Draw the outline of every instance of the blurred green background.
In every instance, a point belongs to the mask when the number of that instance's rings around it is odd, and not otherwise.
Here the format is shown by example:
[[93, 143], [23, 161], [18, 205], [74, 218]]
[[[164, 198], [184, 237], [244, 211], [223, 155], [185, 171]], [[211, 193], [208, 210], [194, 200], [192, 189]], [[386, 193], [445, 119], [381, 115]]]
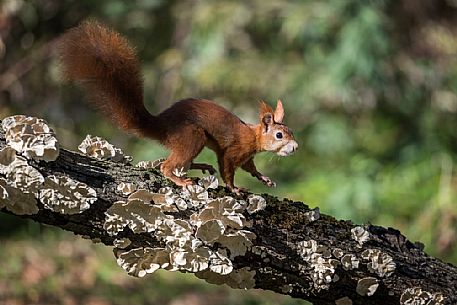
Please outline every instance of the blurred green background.
[[[457, 181], [455, 163], [457, 155], [457, 0], [384, 0], [286, 1], [260, 0], [244, 1], [174, 0], [99, 1], [87, 0], [1, 0], [0, 7], [0, 117], [21, 113], [44, 118], [53, 126], [64, 148], [74, 150], [87, 133], [105, 137], [134, 157], [135, 161], [156, 159], [167, 154], [158, 144], [126, 135], [96, 113], [83, 101], [85, 97], [78, 89], [60, 83], [55, 51], [55, 39], [67, 29], [90, 17], [102, 20], [125, 35], [136, 47], [143, 66], [146, 105], [153, 112], [161, 111], [180, 98], [197, 97], [213, 99], [249, 122], [256, 122], [258, 102], [261, 98], [273, 104], [280, 97], [286, 109], [286, 122], [293, 130], [301, 146], [297, 154], [286, 159], [263, 153], [256, 158], [259, 169], [278, 183], [277, 189], [267, 189], [248, 175], [239, 171], [235, 183], [257, 192], [266, 192], [304, 202], [338, 218], [398, 228], [412, 241], [420, 240], [428, 253], [451, 263], [457, 264]], [[110, 250], [50, 228], [0, 215], [0, 302], [8, 304], [215, 304], [306, 304], [303, 302], [261, 291], [238, 291], [204, 284], [190, 275], [163, 273], [141, 280], [130, 278], [116, 266]], [[212, 152], [205, 150], [198, 159], [216, 165]]]

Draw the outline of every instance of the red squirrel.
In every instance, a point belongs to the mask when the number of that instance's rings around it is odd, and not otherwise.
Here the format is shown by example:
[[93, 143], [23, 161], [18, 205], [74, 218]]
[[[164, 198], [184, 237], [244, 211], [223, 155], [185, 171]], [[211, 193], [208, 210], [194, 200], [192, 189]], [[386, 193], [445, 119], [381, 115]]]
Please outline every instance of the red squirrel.
[[263, 101], [260, 106], [259, 124], [246, 124], [234, 114], [210, 100], [189, 98], [177, 102], [158, 115], [153, 115], [145, 108], [143, 100], [143, 85], [139, 62], [134, 49], [125, 38], [116, 32], [95, 21], [86, 21], [63, 34], [59, 42], [59, 54], [63, 79], [79, 83], [88, 93], [90, 101], [122, 129], [134, 132], [140, 136], [157, 140], [172, 152], [160, 167], [162, 174], [181, 187], [192, 184], [191, 179], [175, 175], [175, 170], [199, 169], [214, 174], [215, 170], [211, 165], [192, 162], [205, 146], [216, 153], [221, 176], [227, 187], [232, 191], [237, 193], [241, 190], [234, 186], [234, 171], [239, 167], [248, 172], [269, 187], [276, 186], [271, 179], [257, 171], [253, 158], [256, 153], [263, 151], [273, 152], [280, 156], [288, 156], [297, 150], [298, 146], [290, 129], [282, 123], [284, 115], [283, 103], [278, 99], [275, 111]]

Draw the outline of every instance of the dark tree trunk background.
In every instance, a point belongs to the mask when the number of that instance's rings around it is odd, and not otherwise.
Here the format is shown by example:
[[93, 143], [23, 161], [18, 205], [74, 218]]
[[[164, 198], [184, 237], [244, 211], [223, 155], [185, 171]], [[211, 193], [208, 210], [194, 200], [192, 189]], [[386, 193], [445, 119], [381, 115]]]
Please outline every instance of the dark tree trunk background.
[[[246, 218], [253, 221], [253, 226], [249, 229], [257, 235], [253, 245], [265, 250], [262, 257], [250, 250], [243, 256], [234, 257], [233, 264], [235, 269], [247, 267], [255, 271], [255, 288], [270, 290], [306, 300], [318, 305], [341, 304], [457, 304], [457, 267], [429, 256], [423, 252], [419, 243], [415, 244], [409, 241], [397, 230], [370, 225], [364, 226], [370, 235], [370, 239], [361, 245], [354, 239], [351, 230], [356, 226], [349, 221], [339, 221], [330, 216], [322, 215], [315, 221], [309, 221], [309, 208], [305, 203], [283, 200], [263, 194], [267, 202], [267, 208], [253, 215], [245, 214]], [[98, 161], [80, 154], [68, 151], [62, 149], [57, 160], [53, 162], [28, 162], [46, 176], [53, 174], [64, 175], [85, 183], [96, 190], [98, 199], [89, 209], [80, 214], [72, 215], [63, 215], [44, 208], [39, 202], [39, 212], [34, 215], [18, 216], [31, 219], [44, 224], [52, 225], [77, 234], [99, 240], [108, 246], [112, 246], [115, 238], [126, 237], [132, 241], [132, 248], [155, 246], [159, 242], [150, 234], [135, 234], [129, 229], [125, 229], [116, 236], [110, 236], [103, 227], [105, 220], [105, 212], [115, 201], [125, 199], [115, 192], [117, 185], [121, 182], [132, 182], [153, 192], [164, 186], [176, 187], [155, 170], [142, 170], [130, 165], [106, 161]], [[298, 250], [297, 246], [300, 242], [314, 240], [320, 246], [330, 251], [329, 257], [338, 260], [337, 247], [343, 254], [353, 254], [360, 262], [359, 266], [353, 269], [343, 268], [340, 262], [335, 269], [337, 279], [330, 283], [328, 288], [316, 289], [313, 283], [313, 269], [310, 264]], [[369, 269], [368, 261], [362, 258], [362, 253], [369, 249], [377, 249], [390, 256], [395, 264], [395, 269], [392, 273], [381, 276]], [[359, 280], [365, 278], [376, 278], [379, 286], [372, 296], [362, 296], [356, 290]], [[214, 197], [220, 197], [232, 194], [220, 187], [209, 194]], [[0, 131], [0, 149], [5, 146], [4, 134]], [[407, 288], [415, 288], [416, 300], [413, 293], [404, 293]], [[175, 217], [185, 219], [185, 213], [178, 213]], [[422, 297], [425, 303], [412, 303]], [[436, 301], [426, 301], [434, 295]], [[445, 300], [439, 302], [440, 293]], [[1, 212], [12, 213], [3, 208]]]

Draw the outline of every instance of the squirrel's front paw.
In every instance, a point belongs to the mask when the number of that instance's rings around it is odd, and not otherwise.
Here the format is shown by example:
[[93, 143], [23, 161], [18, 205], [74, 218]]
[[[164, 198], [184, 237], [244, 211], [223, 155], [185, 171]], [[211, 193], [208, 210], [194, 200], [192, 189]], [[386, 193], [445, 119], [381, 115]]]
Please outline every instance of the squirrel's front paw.
[[271, 187], [276, 187], [276, 183], [269, 178], [270, 177], [265, 176], [261, 176], [261, 179], [260, 179], [266, 186]]

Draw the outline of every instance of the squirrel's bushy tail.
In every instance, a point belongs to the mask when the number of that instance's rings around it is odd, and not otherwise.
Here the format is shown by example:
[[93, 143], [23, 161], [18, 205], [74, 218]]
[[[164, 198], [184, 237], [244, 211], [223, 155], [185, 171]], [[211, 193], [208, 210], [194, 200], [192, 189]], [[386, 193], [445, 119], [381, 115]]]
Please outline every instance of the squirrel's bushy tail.
[[125, 38], [118, 33], [109, 29], [96, 21], [86, 21], [78, 26], [69, 30], [62, 36], [59, 42], [59, 53], [62, 75], [65, 80], [76, 82], [87, 91], [90, 101], [117, 125], [123, 129], [132, 131], [151, 138], [160, 139], [160, 127], [157, 118], [149, 113], [144, 106], [143, 97], [143, 85], [139, 61], [134, 50]]

